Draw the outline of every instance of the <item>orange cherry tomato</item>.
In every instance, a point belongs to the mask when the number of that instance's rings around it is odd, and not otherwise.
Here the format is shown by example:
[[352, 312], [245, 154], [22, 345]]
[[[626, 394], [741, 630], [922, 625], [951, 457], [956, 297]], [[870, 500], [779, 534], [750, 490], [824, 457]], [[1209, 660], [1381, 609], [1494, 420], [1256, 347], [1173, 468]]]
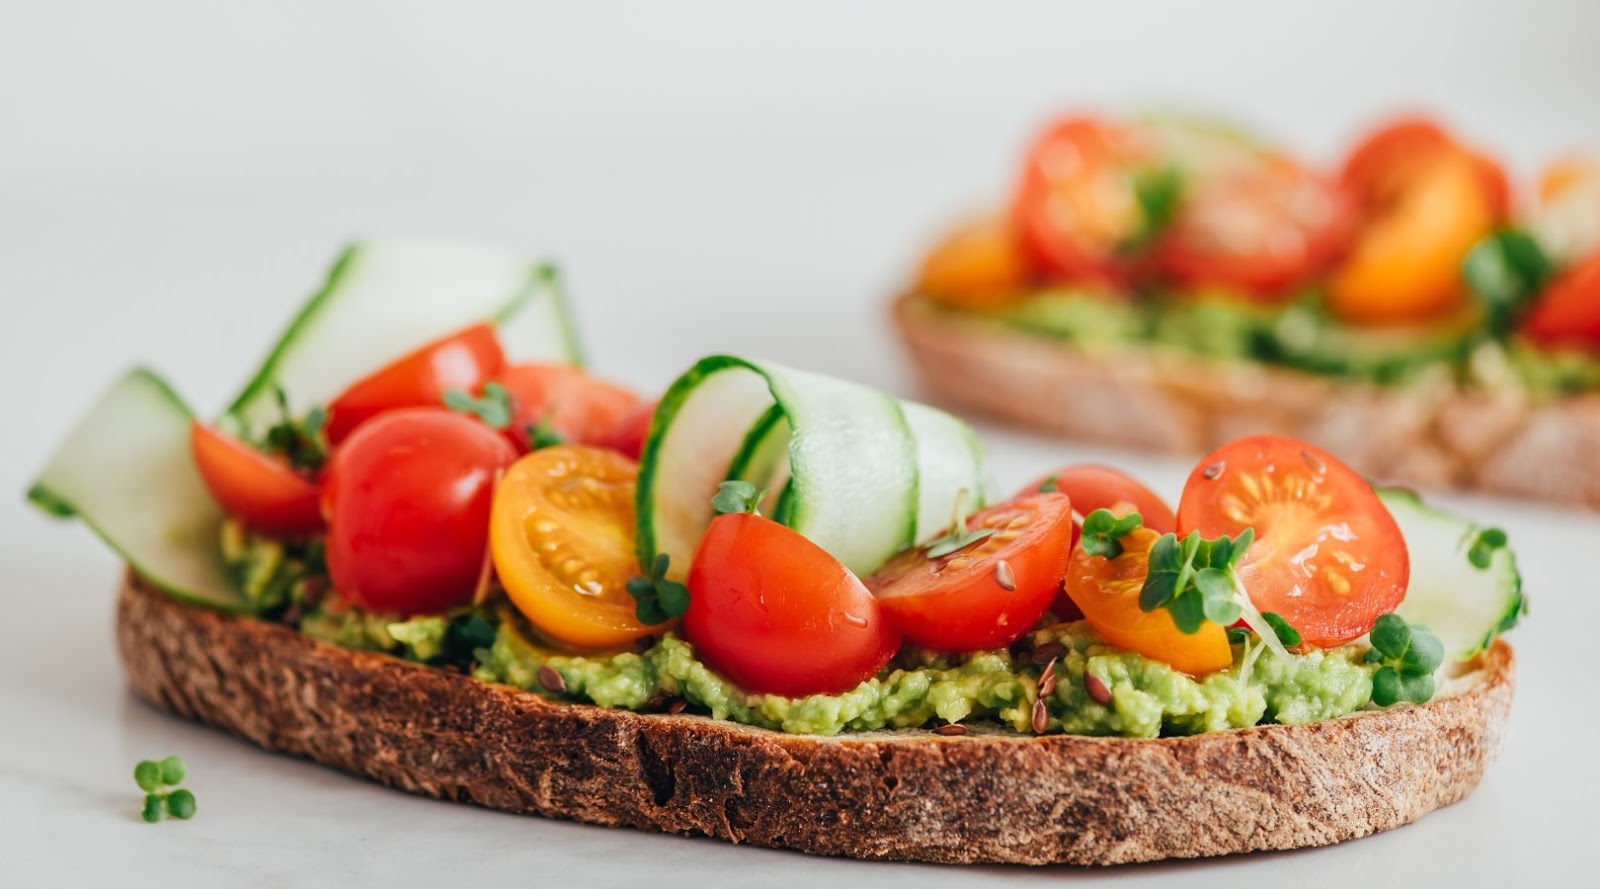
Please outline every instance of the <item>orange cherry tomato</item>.
[[845, 692], [878, 673], [899, 648], [901, 637], [876, 600], [857, 577], [826, 551], [791, 529], [755, 514], [718, 515], [710, 524], [694, 556], [687, 578], [690, 601], [681, 629], [701, 660], [745, 690], [795, 697]]
[[1135, 189], [1136, 175], [1153, 167], [1159, 158], [1153, 142], [1133, 127], [1089, 117], [1069, 117], [1056, 121], [1034, 141], [1027, 155], [1011, 211], [1012, 223], [1028, 261], [1049, 276], [1065, 280], [1125, 284], [1135, 276], [1137, 259], [1126, 254], [1125, 246], [1138, 236], [1147, 222]]
[[191, 424], [191, 450], [197, 467], [208, 488], [227, 513], [252, 528], [272, 536], [297, 537], [311, 534], [324, 527], [319, 505], [319, 488], [315, 482], [300, 474], [287, 464], [207, 425], [196, 421]]
[[1508, 202], [1508, 182], [1497, 164], [1461, 145], [1428, 120], [1404, 119], [1377, 131], [1355, 148], [1346, 163], [1340, 180], [1356, 201], [1360, 222], [1354, 247], [1328, 283], [1327, 305], [1340, 317], [1358, 324], [1398, 324], [1438, 317], [1460, 309], [1467, 299], [1460, 277], [1460, 265], [1473, 246], [1504, 219]]
[[335, 450], [325, 469], [322, 504], [328, 523], [326, 548], [329, 577], [338, 595], [347, 602], [372, 611], [405, 614], [435, 614], [472, 600], [487, 576], [490, 512], [496, 479], [515, 460], [515, 452], [497, 432], [471, 418], [440, 408], [406, 408], [387, 412], [360, 426]]
[[939, 302], [960, 308], [979, 311], [1005, 307], [1026, 298], [1030, 282], [1030, 269], [1016, 233], [1006, 219], [999, 217], [985, 217], [961, 227], [939, 243], [925, 259], [918, 278], [918, 292]]
[[1600, 251], [1566, 269], [1547, 285], [1532, 306], [1522, 326], [1522, 332], [1530, 339], [1542, 345], [1556, 347], [1600, 348]]
[[330, 403], [325, 433], [330, 444], [339, 444], [360, 424], [383, 412], [405, 407], [436, 407], [442, 405], [445, 392], [454, 389], [475, 393], [504, 366], [505, 359], [494, 329], [490, 324], [477, 324], [427, 344], [354, 383]]
[[625, 456], [604, 449], [560, 444], [538, 450], [517, 459], [496, 488], [489, 525], [490, 549], [498, 578], [514, 606], [540, 631], [561, 643], [584, 648], [614, 648], [661, 629], [640, 623], [625, 582], [636, 574], [634, 502], [637, 464]]
[[507, 366], [496, 378], [509, 392], [512, 402], [512, 422], [507, 434], [523, 452], [531, 448], [529, 428], [542, 424], [564, 442], [579, 444], [602, 444], [608, 441], [619, 424], [640, 402], [638, 395], [625, 387], [598, 379], [571, 364], [524, 363]]
[[907, 639], [926, 647], [949, 651], [978, 651], [1006, 646], [1034, 627], [1060, 591], [1063, 573], [1073, 540], [1072, 508], [1068, 498], [1058, 493], [1032, 493], [986, 509], [968, 518], [969, 530], [992, 532], [982, 540], [947, 555], [930, 558], [924, 546], [901, 553], [867, 579], [867, 585]]
[[1256, 537], [1238, 563], [1237, 573], [1252, 602], [1261, 612], [1278, 612], [1310, 645], [1326, 647], [1349, 641], [1369, 631], [1379, 616], [1392, 610], [1403, 600], [1409, 580], [1409, 553], [1395, 521], [1364, 478], [1326, 452], [1303, 442], [1281, 436], [1263, 435], [1239, 439], [1212, 452], [1195, 468], [1184, 488], [1177, 515], [1179, 536], [1198, 530], [1204, 537], [1234, 536], [1251, 527]]
[[1140, 527], [1120, 539], [1124, 550], [1115, 560], [1093, 555], [1080, 548], [1074, 550], [1066, 570], [1065, 589], [1096, 633], [1108, 643], [1166, 663], [1185, 673], [1201, 674], [1224, 669], [1233, 663], [1225, 627], [1205, 621], [1196, 633], [1186, 634], [1178, 629], [1169, 611], [1160, 608], [1147, 613], [1140, 608], [1140, 594], [1148, 573], [1148, 552], [1160, 534], [1152, 528]]
[[1558, 264], [1578, 260], [1600, 250], [1600, 152], [1565, 156], [1546, 169], [1539, 182], [1538, 199], [1528, 221], [1531, 230], [1545, 249]]
[[1156, 246], [1155, 261], [1164, 275], [1188, 288], [1222, 288], [1271, 302], [1284, 298], [1319, 275], [1346, 250], [1353, 230], [1353, 206], [1345, 193], [1332, 182], [1285, 158], [1270, 158], [1261, 163], [1195, 183]]

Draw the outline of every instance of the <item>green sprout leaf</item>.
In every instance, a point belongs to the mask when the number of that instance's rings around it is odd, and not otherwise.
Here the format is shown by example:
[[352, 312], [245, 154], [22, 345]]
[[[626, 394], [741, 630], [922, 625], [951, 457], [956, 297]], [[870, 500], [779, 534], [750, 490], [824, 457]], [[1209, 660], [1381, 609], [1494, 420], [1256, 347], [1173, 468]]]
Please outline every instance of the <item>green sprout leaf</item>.
[[167, 798], [165, 794], [149, 793], [145, 795], [141, 816], [146, 823], [156, 823], [164, 817], [167, 811]]
[[281, 387], [275, 385], [273, 390], [281, 420], [266, 431], [263, 443], [267, 452], [282, 454], [294, 468], [313, 471], [321, 467], [327, 457], [327, 444], [324, 432], [328, 413], [322, 406], [314, 407], [302, 418], [297, 419], [291, 414], [286, 394]]
[[924, 545], [924, 556], [929, 559], [935, 559], [950, 555], [990, 536], [994, 533], [993, 529], [984, 529], [970, 530], [967, 525], [967, 499], [969, 495], [968, 489], [962, 487], [957, 493], [952, 510], [952, 520], [947, 532]]
[[1142, 170], [1134, 176], [1132, 185], [1142, 218], [1139, 226], [1133, 235], [1119, 246], [1122, 253], [1136, 253], [1147, 249], [1168, 225], [1175, 214], [1184, 193], [1184, 181], [1181, 173], [1173, 166], [1162, 166]]
[[1366, 657], [1367, 662], [1380, 665], [1373, 677], [1372, 702], [1382, 708], [1404, 701], [1421, 704], [1431, 699], [1435, 690], [1433, 674], [1444, 662], [1444, 651], [1441, 641], [1422, 624], [1409, 624], [1397, 615], [1390, 613], [1379, 617], [1369, 636], [1371, 648]]
[[1037, 491], [1041, 493], [1054, 493], [1059, 492], [1059, 474], [1051, 474], [1037, 486]]
[[663, 552], [656, 556], [649, 577], [637, 576], [626, 581], [625, 588], [636, 602], [636, 615], [640, 622], [652, 626], [665, 623], [680, 616], [686, 612], [689, 602], [689, 592], [683, 584], [666, 578], [670, 557]]
[[1498, 528], [1489, 528], [1479, 532], [1470, 545], [1467, 552], [1467, 558], [1474, 567], [1485, 571], [1490, 567], [1495, 553], [1508, 545], [1508, 539], [1506, 533]]
[[750, 482], [741, 480], [729, 480], [720, 483], [717, 492], [712, 499], [712, 507], [718, 515], [748, 513], [755, 514], [761, 497], [755, 485]]
[[1552, 264], [1537, 242], [1525, 232], [1508, 228], [1488, 235], [1478, 242], [1463, 261], [1461, 271], [1463, 280], [1484, 308], [1485, 326], [1493, 336], [1500, 337], [1510, 332], [1522, 310], [1537, 296], [1553, 271]]
[[159, 763], [161, 784], [170, 785], [177, 785], [184, 780], [186, 773], [186, 767], [182, 758], [177, 756], [168, 756]]
[[191, 792], [185, 789], [178, 789], [171, 792], [166, 799], [166, 806], [172, 816], [181, 820], [192, 818], [196, 810], [195, 798]]
[[1140, 595], [1140, 608], [1147, 612], [1166, 607], [1181, 633], [1195, 633], [1207, 621], [1227, 626], [1237, 622], [1245, 612], [1239, 597], [1236, 564], [1253, 539], [1253, 529], [1247, 528], [1235, 538], [1204, 539], [1196, 530], [1180, 540], [1172, 532], [1161, 536], [1151, 548], [1148, 560], [1148, 573]]
[[1142, 526], [1142, 516], [1135, 512], [1119, 518], [1108, 509], [1097, 509], [1084, 518], [1080, 539], [1080, 546], [1091, 555], [1114, 560], [1123, 553], [1121, 538]]
[[480, 397], [475, 397], [465, 390], [459, 389], [446, 390], [443, 397], [444, 404], [452, 410], [477, 417], [490, 427], [496, 429], [506, 429], [512, 421], [512, 410], [510, 394], [500, 383], [492, 381], [484, 385], [484, 394]]
[[148, 793], [153, 793], [159, 791], [163, 783], [161, 765], [155, 761], [145, 760], [138, 763], [134, 771], [134, 778], [140, 789]]
[[1270, 625], [1280, 641], [1287, 647], [1293, 647], [1301, 644], [1302, 638], [1298, 631], [1288, 623], [1288, 621], [1276, 612], [1263, 612], [1262, 617]]
[[538, 450], [559, 445], [566, 443], [566, 439], [555, 430], [550, 419], [552, 412], [547, 410], [536, 423], [528, 424], [525, 428], [525, 434], [528, 441], [530, 450]]

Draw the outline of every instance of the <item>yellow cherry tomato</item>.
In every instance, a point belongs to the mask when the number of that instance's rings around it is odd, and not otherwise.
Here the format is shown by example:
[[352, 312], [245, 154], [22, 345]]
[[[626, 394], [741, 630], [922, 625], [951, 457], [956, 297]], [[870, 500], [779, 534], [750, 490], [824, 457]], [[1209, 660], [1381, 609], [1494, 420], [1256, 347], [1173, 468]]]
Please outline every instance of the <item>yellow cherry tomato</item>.
[[512, 464], [495, 490], [490, 523], [490, 548], [495, 570], [512, 603], [538, 629], [558, 642], [581, 648], [614, 648], [661, 629], [641, 623], [635, 615], [635, 602], [625, 588], [626, 580], [639, 573], [635, 558], [635, 492], [637, 463], [615, 452], [593, 447], [560, 445], [533, 451]]
[[1026, 296], [1029, 283], [1029, 269], [1016, 235], [1002, 217], [987, 217], [967, 224], [954, 232], [936, 246], [926, 258], [920, 271], [917, 287], [920, 293], [938, 301], [960, 308], [979, 311], [999, 308], [1018, 302]]
[[1161, 535], [1142, 526], [1122, 538], [1123, 553], [1113, 560], [1089, 554], [1081, 546], [1074, 549], [1067, 568], [1065, 590], [1098, 635], [1111, 644], [1166, 663], [1185, 673], [1204, 674], [1229, 667], [1233, 658], [1224, 627], [1206, 621], [1194, 635], [1180, 632], [1166, 608], [1145, 613], [1139, 605], [1140, 592], [1147, 575], [1149, 549]]

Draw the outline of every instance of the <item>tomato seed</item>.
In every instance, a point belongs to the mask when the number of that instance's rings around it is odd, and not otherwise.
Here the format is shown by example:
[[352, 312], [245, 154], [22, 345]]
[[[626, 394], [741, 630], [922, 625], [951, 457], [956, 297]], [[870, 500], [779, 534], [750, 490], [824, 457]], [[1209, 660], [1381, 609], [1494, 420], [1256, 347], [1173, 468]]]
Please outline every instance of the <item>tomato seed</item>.
[[1221, 476], [1225, 469], [1225, 465], [1224, 461], [1217, 461], [1204, 468], [1201, 475], [1207, 480], [1214, 480]]
[[945, 736], [959, 736], [966, 735], [968, 731], [964, 725], [957, 723], [952, 723], [939, 726], [933, 730], [935, 734]]
[[1032, 713], [1032, 728], [1036, 734], [1043, 734], [1048, 728], [1048, 724], [1049, 716], [1047, 707], [1043, 699], [1036, 699], [1033, 706]]
[[1042, 665], [1058, 659], [1066, 652], [1066, 648], [1063, 644], [1056, 642], [1051, 642], [1040, 646], [1033, 651], [1030, 660], [1036, 665]]
[[1007, 591], [1013, 591], [1017, 588], [1013, 570], [1007, 561], [1002, 559], [997, 561], [994, 570], [996, 581], [1000, 587]]
[[1112, 699], [1111, 690], [1104, 681], [1094, 674], [1085, 672], [1083, 682], [1086, 693], [1094, 701], [1103, 706], [1109, 706]]
[[565, 681], [561, 674], [552, 667], [547, 664], [540, 666], [536, 674], [537, 681], [546, 690], [556, 694], [563, 694], [568, 690]]

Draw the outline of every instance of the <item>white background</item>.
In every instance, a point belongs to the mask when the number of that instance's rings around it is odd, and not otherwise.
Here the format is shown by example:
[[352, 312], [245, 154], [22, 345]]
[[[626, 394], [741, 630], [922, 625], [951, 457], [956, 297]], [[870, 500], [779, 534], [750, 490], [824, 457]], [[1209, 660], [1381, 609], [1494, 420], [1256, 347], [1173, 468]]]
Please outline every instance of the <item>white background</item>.
[[[524, 246], [562, 261], [596, 368], [650, 391], [707, 351], [744, 351], [914, 392], [885, 326], [883, 306], [929, 238], [961, 214], [999, 198], [1024, 141], [1051, 111], [1082, 107], [1174, 107], [1228, 113], [1327, 163], [1368, 123], [1394, 109], [1432, 108], [1527, 178], [1562, 149], [1600, 143], [1600, 5], [1582, 2], [1090, 3], [380, 3], [0, 3], [0, 385], [7, 417], [0, 450], [0, 584], [6, 631], [0, 654], [0, 880], [7, 885], [135, 884], [488, 881], [572, 884], [648, 879], [701, 886], [837, 879], [925, 885], [1090, 878], [1235, 886], [1255, 878], [1341, 884], [1410, 876], [1426, 885], [1537, 884], [1537, 875], [1587, 874], [1586, 800], [1600, 780], [1592, 754], [1591, 636], [1600, 619], [1589, 562], [1600, 520], [1572, 512], [1461, 499], [1455, 504], [1507, 527], [1522, 554], [1536, 612], [1517, 637], [1523, 677], [1507, 754], [1472, 799], [1410, 828], [1331, 850], [1100, 874], [865, 865], [504, 816], [401, 796], [162, 717], [127, 696], [108, 642], [115, 561], [83, 531], [49, 524], [19, 503], [28, 479], [97, 389], [135, 362], [157, 366], [204, 411], [223, 403], [344, 241], [367, 234], [442, 235]], [[194, 822], [149, 827], [137, 822], [132, 762], [175, 751], [188, 756], [202, 813]], [[1002, 482], [1098, 452], [987, 429]], [[1186, 469], [1181, 461], [1127, 457], [1171, 496]]]

